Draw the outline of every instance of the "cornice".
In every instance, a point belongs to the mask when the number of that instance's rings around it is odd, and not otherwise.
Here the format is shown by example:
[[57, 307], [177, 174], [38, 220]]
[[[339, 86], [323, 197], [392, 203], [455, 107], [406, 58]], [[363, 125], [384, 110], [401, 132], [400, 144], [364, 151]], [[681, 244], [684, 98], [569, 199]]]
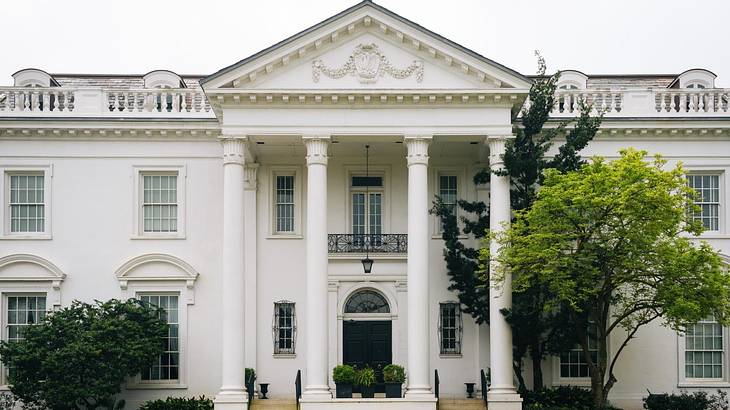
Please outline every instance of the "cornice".
[[214, 140], [220, 136], [220, 130], [218, 126], [201, 128], [186, 126], [159, 128], [102, 127], [89, 127], [85, 128], [70, 126], [61, 127], [55, 126], [39, 127], [38, 125], [20, 124], [9, 127], [4, 123], [0, 130], [0, 139], [25, 139], [32, 138], [36, 140], [144, 140], [160, 140], [164, 141], [180, 139], [191, 140]]

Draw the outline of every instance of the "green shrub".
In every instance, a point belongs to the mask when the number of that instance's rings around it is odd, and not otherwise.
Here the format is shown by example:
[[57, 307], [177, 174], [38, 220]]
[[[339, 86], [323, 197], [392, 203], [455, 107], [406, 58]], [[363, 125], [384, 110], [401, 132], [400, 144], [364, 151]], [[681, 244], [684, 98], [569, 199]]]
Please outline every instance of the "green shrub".
[[[526, 391], [521, 393], [524, 401], [523, 406], [523, 410], [595, 410], [593, 403], [593, 396], [591, 391], [587, 389], [574, 386], [561, 386], [553, 388], [545, 389], [534, 391]], [[618, 410], [614, 407], [610, 406], [601, 410]]]
[[362, 369], [361, 369], [356, 372], [356, 383], [354, 384], [364, 387], [369, 387], [375, 384], [376, 381], [374, 369], [367, 367]]
[[256, 379], [256, 374], [255, 369], [251, 368], [245, 368], [245, 383], [254, 382]]
[[213, 410], [213, 401], [201, 395], [199, 398], [183, 398], [169, 397], [164, 400], [160, 399], [144, 403], [140, 408], [140, 410]]
[[335, 383], [340, 384], [355, 384], [356, 373], [355, 369], [351, 366], [345, 364], [336, 366], [333, 370], [333, 379]]
[[692, 393], [682, 392], [678, 394], [652, 394], [650, 391], [648, 396], [643, 399], [643, 408], [650, 410], [726, 410], [730, 408], [730, 403], [726, 392], [718, 391], [718, 394], [710, 395], [706, 392], [696, 392]]
[[395, 364], [389, 364], [383, 368], [383, 377], [385, 383], [404, 383], [406, 376], [405, 371], [403, 367]]

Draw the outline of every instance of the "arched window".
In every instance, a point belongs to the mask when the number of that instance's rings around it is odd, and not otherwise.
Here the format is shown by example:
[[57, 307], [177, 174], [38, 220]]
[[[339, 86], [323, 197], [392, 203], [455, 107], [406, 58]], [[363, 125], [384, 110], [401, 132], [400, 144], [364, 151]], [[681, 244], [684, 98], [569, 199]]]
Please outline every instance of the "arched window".
[[363, 290], [357, 292], [349, 298], [345, 306], [345, 313], [390, 313], [390, 308], [386, 299], [379, 293], [373, 290]]

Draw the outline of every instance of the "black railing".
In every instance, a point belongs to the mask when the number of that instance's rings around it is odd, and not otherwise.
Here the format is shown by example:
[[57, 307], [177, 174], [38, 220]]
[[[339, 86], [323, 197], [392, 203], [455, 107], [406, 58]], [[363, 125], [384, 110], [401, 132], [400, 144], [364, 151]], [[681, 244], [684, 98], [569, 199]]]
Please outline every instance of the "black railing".
[[487, 378], [483, 369], [480, 369], [481, 392], [482, 398], [486, 406], [487, 402], [487, 398], [488, 388]]
[[408, 234], [328, 234], [328, 243], [329, 253], [407, 253]]
[[434, 393], [437, 400], [439, 399], [440, 380], [439, 378], [438, 371], [436, 368], [434, 371]]
[[299, 409], [299, 405], [300, 399], [302, 395], [301, 374], [301, 370], [297, 370], [297, 373], [295, 379], [295, 394], [297, 406]]

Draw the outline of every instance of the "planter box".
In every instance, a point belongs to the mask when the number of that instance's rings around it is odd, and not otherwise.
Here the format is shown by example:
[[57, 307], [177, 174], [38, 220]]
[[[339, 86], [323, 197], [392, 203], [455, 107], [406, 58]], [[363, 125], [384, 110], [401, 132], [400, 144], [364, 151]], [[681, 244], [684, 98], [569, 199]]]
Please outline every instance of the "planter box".
[[352, 398], [352, 392], [353, 388], [352, 384], [344, 384], [336, 383], [336, 398]]
[[361, 386], [361, 394], [362, 398], [374, 398], [375, 390], [375, 386], [368, 386], [370, 387]]
[[402, 396], [402, 384], [400, 383], [385, 383], [385, 392], [386, 398], [401, 398]]

